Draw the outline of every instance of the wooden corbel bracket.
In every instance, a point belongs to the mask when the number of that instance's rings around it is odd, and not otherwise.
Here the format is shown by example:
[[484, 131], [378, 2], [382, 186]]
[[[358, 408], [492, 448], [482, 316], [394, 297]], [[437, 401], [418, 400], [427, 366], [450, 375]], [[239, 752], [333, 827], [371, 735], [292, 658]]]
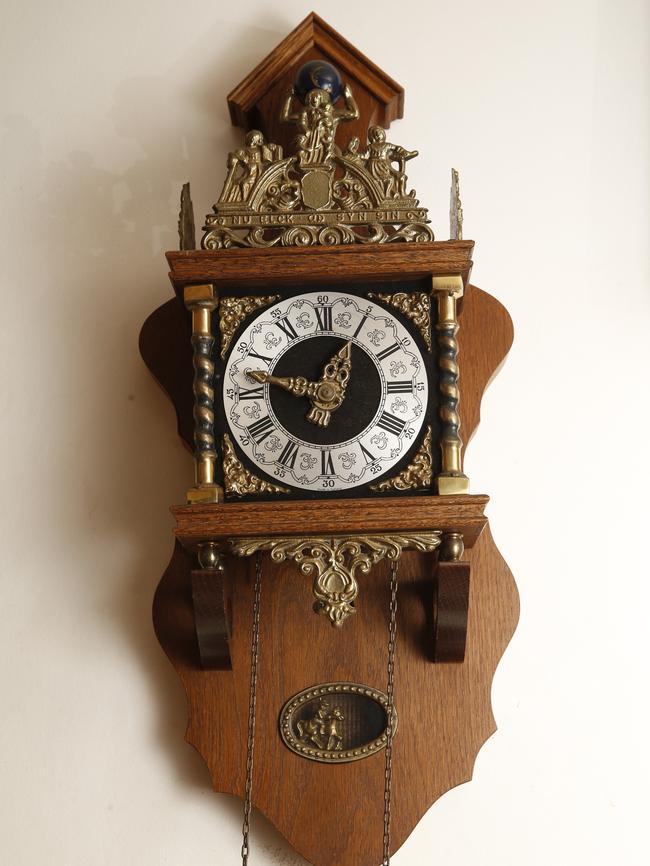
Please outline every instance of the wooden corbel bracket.
[[[296, 503], [295, 513], [285, 514], [285, 535], [268, 535], [268, 511], [274, 507], [271, 503], [175, 506], [172, 510], [177, 520], [176, 535], [186, 551], [197, 556], [200, 568], [191, 571], [193, 611], [201, 665], [205, 669], [231, 669], [229, 642], [232, 628], [226, 562], [229, 555], [244, 557], [268, 552], [274, 564], [294, 563], [303, 575], [313, 578], [314, 610], [327, 616], [333, 625], [341, 626], [354, 611], [359, 588], [357, 575], [366, 574], [382, 560], [397, 561], [407, 551], [418, 555], [437, 554], [435, 567], [423, 562], [423, 569], [431, 569], [433, 634], [429, 643], [431, 659], [437, 662], [462, 662], [465, 654], [470, 563], [460, 561], [465, 549], [471, 549], [488, 521], [483, 514], [487, 496], [409, 497], [396, 501], [351, 500], [343, 512], [337, 502], [320, 502], [308, 522], [312, 531], [305, 536], [305, 503]], [[332, 526], [341, 529], [332, 534]]]

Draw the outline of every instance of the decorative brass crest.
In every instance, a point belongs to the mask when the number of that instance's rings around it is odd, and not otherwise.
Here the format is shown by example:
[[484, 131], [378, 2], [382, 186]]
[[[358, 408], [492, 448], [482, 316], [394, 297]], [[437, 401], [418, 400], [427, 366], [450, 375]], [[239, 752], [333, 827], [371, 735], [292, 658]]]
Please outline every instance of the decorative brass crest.
[[343, 108], [335, 108], [327, 91], [316, 88], [306, 95], [306, 104], [294, 108], [295, 95], [292, 88], [286, 95], [281, 115], [283, 121], [297, 125], [299, 133], [295, 140], [296, 156], [284, 157], [280, 145], [267, 142], [259, 130], [248, 131], [243, 147], [228, 154], [227, 175], [220, 198], [206, 218], [202, 247], [211, 250], [239, 247], [297, 246], [434, 240], [426, 208], [421, 208], [413, 190], [407, 191], [406, 162], [419, 154], [386, 141], [385, 129], [377, 125], [368, 127], [366, 146], [362, 148], [358, 137], [353, 137], [344, 152], [334, 143], [339, 123], [359, 118], [359, 113], [350, 88], [345, 86]]
[[222, 438], [223, 448], [223, 469], [225, 494], [239, 496], [266, 493], [290, 493], [287, 488], [262, 480], [247, 469], [244, 466], [237, 456], [231, 439], [228, 434], [224, 433]]
[[251, 313], [269, 305], [280, 298], [280, 294], [265, 296], [237, 297], [226, 297], [221, 299], [219, 305], [219, 324], [221, 336], [221, 342], [220, 355], [223, 360], [225, 357], [235, 332], [244, 319]]
[[[344, 682], [337, 682], [310, 687], [291, 698], [282, 709], [279, 722], [281, 736], [286, 746], [295, 753], [310, 760], [326, 763], [345, 763], [363, 759], [384, 748], [387, 743], [387, 694], [364, 685]], [[393, 735], [397, 728], [397, 712], [393, 710]]]
[[359, 588], [355, 575], [356, 571], [367, 574], [375, 564], [385, 558], [395, 561], [401, 557], [403, 549], [409, 548], [427, 552], [435, 550], [441, 542], [441, 531], [435, 530], [428, 532], [395, 534], [380, 536], [368, 535], [354, 536], [269, 538], [245, 538], [230, 541], [231, 549], [236, 555], [245, 556], [269, 549], [272, 561], [279, 562], [292, 558], [299, 566], [302, 573], [308, 576], [314, 574], [313, 593], [316, 599], [315, 610], [320, 613], [326, 613], [333, 625], [339, 626], [355, 611], [354, 602], [358, 594]]
[[432, 456], [432, 429], [429, 425], [422, 443], [412, 462], [396, 476], [370, 485], [370, 490], [381, 492], [392, 490], [404, 490], [431, 487], [433, 475]]
[[401, 292], [390, 294], [369, 292], [368, 298], [379, 300], [392, 306], [401, 312], [417, 326], [429, 351], [432, 349], [431, 335], [430, 312], [431, 301], [428, 293], [409, 293]]

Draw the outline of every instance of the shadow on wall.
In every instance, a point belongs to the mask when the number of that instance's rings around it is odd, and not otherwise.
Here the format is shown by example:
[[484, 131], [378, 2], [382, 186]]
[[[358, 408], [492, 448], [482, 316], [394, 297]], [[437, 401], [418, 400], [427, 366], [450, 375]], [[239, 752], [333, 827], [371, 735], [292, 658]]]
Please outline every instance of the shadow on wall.
[[[173, 548], [168, 506], [181, 500], [192, 475], [191, 458], [177, 437], [174, 410], [151, 377], [137, 351], [141, 322], [171, 295], [162, 251], [178, 247], [176, 221], [181, 183], [191, 179], [198, 223], [220, 192], [227, 153], [240, 139], [240, 132], [231, 129], [224, 96], [288, 31], [293, 24], [270, 12], [265, 26], [231, 28], [231, 43], [179, 97], [178, 82], [187, 63], [196, 69], [196, 57], [213, 57], [217, 26], [204, 33], [189, 53], [164, 68], [162, 75], [126, 80], [117, 87], [109, 118], [119, 136], [133, 143], [136, 156], [122, 171], [110, 171], [98, 163], [94, 151], [70, 150], [61, 162], [44, 162], [39, 129], [24, 115], [5, 119], [2, 144], [3, 165], [13, 164], [25, 185], [15, 193], [32, 201], [38, 216], [39, 251], [24, 270], [25, 289], [33, 284], [50, 321], [45, 346], [44, 384], [58, 413], [52, 421], [52, 437], [41, 457], [42, 507], [68, 568], [61, 595], [99, 639], [125, 638], [133, 657], [142, 664], [142, 682], [152, 689], [156, 726], [151, 739], [173, 763], [178, 784], [208, 788], [209, 774], [197, 754], [183, 742], [187, 710], [182, 689], [154, 636], [150, 617], [153, 593]], [[274, 862], [295, 866], [304, 863], [260, 815], [255, 822], [253, 843]], [[215, 797], [215, 809], [224, 809], [238, 823], [242, 804], [227, 796]], [[200, 139], [199, 130], [215, 130], [208, 140]]]

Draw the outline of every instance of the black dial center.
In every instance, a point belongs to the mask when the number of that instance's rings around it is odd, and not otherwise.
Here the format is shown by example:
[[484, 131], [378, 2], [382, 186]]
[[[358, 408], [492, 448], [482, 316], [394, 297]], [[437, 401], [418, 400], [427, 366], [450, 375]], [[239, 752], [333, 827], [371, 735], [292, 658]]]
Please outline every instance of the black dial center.
[[[381, 380], [374, 362], [367, 352], [358, 345], [351, 344], [351, 372], [342, 405], [332, 413], [328, 427], [320, 427], [306, 419], [311, 406], [309, 398], [296, 396], [275, 385], [268, 386], [271, 405], [278, 421], [290, 434], [304, 441], [317, 445], [333, 445], [355, 438], [368, 426], [374, 417], [381, 401]], [[272, 370], [274, 376], [302, 376], [315, 383], [322, 377], [325, 365], [347, 342], [342, 338], [330, 336], [314, 336], [298, 343], [288, 349]]]

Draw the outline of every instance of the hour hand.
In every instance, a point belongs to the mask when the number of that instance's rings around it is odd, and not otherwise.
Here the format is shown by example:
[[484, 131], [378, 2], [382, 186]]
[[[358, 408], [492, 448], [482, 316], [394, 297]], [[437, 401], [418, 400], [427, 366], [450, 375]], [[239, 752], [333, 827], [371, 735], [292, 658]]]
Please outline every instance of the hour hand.
[[265, 371], [257, 370], [247, 372], [248, 377], [261, 384], [273, 384], [283, 388], [296, 396], [311, 396], [315, 391], [319, 384], [310, 382], [304, 377], [277, 377]]
[[351, 342], [348, 342], [331, 358], [325, 366], [322, 377], [316, 385], [315, 393], [310, 393], [312, 407], [307, 415], [307, 420], [322, 427], [328, 426], [332, 412], [339, 408], [343, 401], [350, 376], [351, 368]]

